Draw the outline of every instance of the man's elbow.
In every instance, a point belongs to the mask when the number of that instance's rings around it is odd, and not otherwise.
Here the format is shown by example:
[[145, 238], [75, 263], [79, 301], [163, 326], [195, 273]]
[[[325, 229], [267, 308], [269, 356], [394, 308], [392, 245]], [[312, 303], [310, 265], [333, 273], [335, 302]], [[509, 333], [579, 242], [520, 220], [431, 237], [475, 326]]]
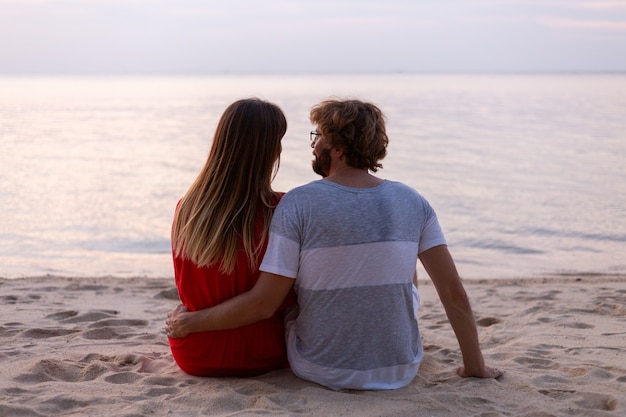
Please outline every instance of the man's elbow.
[[441, 300], [445, 303], [449, 303], [455, 305], [462, 305], [469, 306], [469, 301], [465, 289], [461, 286], [450, 286], [452, 287], [447, 287], [441, 290], [440, 295]]
[[263, 272], [254, 287], [246, 294], [248, 303], [247, 306], [252, 309], [252, 314], [257, 321], [267, 319], [274, 315], [284, 300], [288, 290], [293, 284], [293, 280], [283, 277]]
[[273, 305], [263, 302], [256, 302], [253, 307], [252, 310], [255, 321], [265, 320], [273, 316], [277, 312], [277, 307]]

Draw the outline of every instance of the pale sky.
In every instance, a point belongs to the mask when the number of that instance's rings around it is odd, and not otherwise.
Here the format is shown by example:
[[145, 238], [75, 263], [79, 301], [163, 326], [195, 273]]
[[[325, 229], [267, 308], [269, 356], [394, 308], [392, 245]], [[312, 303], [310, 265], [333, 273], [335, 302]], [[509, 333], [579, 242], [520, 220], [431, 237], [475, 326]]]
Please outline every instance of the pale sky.
[[201, 73], [333, 72], [479, 72], [626, 71], [626, 1], [549, 0], [201, 0], [0, 0], [0, 73]]

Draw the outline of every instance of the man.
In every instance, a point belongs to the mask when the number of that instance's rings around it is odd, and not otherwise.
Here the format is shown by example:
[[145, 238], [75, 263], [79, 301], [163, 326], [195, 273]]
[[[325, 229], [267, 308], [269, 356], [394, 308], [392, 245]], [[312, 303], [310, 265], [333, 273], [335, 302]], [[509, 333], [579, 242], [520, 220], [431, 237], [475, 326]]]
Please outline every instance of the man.
[[498, 378], [503, 372], [485, 365], [471, 308], [433, 209], [417, 192], [401, 183], [383, 180], [371, 174], [379, 169], [388, 143], [383, 114], [375, 105], [355, 100], [321, 102], [311, 110], [311, 121], [318, 127], [311, 135], [314, 157], [313, 170], [325, 178], [292, 190], [285, 195], [276, 209], [272, 222], [268, 247], [260, 268], [263, 272], [253, 290], [211, 308], [190, 314], [181, 306], [169, 313], [166, 328], [170, 337], [182, 337], [191, 332], [235, 328], [272, 316], [294, 284], [299, 308], [286, 318], [286, 336], [289, 361], [294, 374], [334, 389], [394, 389], [408, 384], [416, 375], [423, 353], [417, 320], [418, 294], [413, 278], [418, 257], [433, 281], [461, 347], [463, 366], [456, 370], [461, 377]]

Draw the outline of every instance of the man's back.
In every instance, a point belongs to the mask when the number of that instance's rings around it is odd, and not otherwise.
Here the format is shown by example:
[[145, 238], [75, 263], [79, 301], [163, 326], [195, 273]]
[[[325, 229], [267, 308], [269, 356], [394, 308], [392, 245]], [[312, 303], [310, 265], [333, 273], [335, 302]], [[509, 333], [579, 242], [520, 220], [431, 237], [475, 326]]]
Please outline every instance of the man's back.
[[433, 210], [423, 198], [413, 190], [399, 183], [387, 181], [374, 188], [348, 188], [323, 179], [296, 189], [286, 195], [276, 211], [272, 224], [269, 248], [261, 270], [297, 278], [295, 283], [300, 311], [294, 322], [288, 324], [288, 346], [290, 363], [295, 374], [333, 388], [376, 389], [395, 388], [405, 385], [413, 379], [423, 355], [416, 317], [418, 297], [412, 282], [418, 253], [445, 242]]

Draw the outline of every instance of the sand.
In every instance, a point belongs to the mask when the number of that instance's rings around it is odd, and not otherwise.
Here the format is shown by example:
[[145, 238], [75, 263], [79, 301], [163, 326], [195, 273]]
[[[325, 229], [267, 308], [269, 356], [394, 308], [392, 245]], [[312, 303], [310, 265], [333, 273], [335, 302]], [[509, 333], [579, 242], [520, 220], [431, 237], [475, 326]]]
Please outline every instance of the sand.
[[458, 346], [433, 287], [428, 281], [420, 282], [421, 306], [420, 320], [426, 355], [418, 375], [408, 387], [391, 391], [333, 391], [297, 378], [287, 369], [252, 378], [203, 378], [188, 376], [177, 368], [171, 357], [163, 327], [166, 312], [178, 303], [172, 279], [63, 278], [47, 277], [0, 280], [0, 416], [244, 416], [248, 415], [353, 416], [626, 416], [626, 277], [612, 276], [553, 277], [546, 279], [467, 281], [466, 287], [473, 304], [486, 361], [507, 372], [497, 380], [462, 379], [454, 372], [460, 362]]

